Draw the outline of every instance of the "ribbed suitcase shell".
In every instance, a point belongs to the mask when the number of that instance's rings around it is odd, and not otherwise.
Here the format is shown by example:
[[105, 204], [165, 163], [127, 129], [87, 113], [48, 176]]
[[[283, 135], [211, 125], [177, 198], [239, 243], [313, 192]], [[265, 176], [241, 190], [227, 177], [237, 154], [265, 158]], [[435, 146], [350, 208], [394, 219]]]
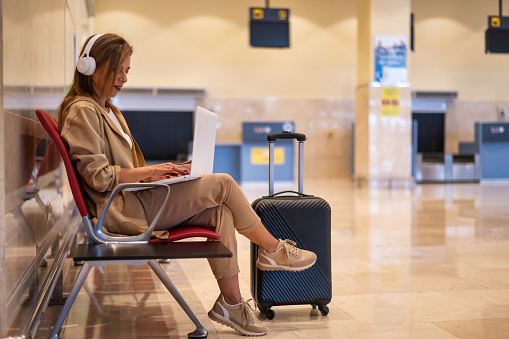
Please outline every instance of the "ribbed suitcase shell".
[[331, 267], [331, 207], [324, 199], [312, 196], [277, 196], [259, 198], [252, 203], [252, 207], [260, 217], [264, 225], [274, 237], [282, 239], [291, 239], [297, 243], [297, 247], [313, 251], [317, 254], [317, 263], [309, 269], [299, 272], [277, 271], [261, 271], [255, 266], [258, 254], [258, 246], [252, 243], [251, 248], [251, 281], [252, 295], [259, 308], [269, 319], [273, 318], [275, 313], [270, 309], [272, 306], [310, 304], [318, 307], [323, 315], [329, 314], [327, 304], [331, 302], [332, 294]]

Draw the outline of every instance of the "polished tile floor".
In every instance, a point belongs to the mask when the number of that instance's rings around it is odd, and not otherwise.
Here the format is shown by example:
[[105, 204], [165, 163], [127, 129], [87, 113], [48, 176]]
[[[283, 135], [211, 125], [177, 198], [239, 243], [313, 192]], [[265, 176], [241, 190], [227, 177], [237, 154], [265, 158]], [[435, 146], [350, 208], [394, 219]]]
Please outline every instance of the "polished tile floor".
[[[323, 181], [307, 181], [305, 192], [325, 198], [332, 205], [332, 235], [333, 295], [329, 315], [325, 317], [313, 313], [310, 306], [275, 307], [276, 316], [273, 321], [259, 316], [269, 329], [268, 338], [509, 338], [509, 184], [495, 184], [418, 185], [411, 187], [360, 187], [345, 179]], [[113, 265], [100, 270], [93, 269], [63, 328], [63, 338], [186, 338], [193, 325], [147, 266], [140, 267]], [[206, 315], [218, 294], [217, 286], [205, 260], [175, 260], [163, 266], [209, 332], [209, 338], [238, 338], [237, 333], [226, 327], [210, 321]], [[244, 297], [250, 299], [249, 242], [239, 235], [239, 250], [241, 266], [240, 283]], [[54, 305], [46, 312], [37, 337], [45, 338], [60, 309]], [[266, 186], [244, 188], [250, 200], [266, 193]], [[65, 289], [69, 290], [78, 269], [69, 265], [65, 275]]]

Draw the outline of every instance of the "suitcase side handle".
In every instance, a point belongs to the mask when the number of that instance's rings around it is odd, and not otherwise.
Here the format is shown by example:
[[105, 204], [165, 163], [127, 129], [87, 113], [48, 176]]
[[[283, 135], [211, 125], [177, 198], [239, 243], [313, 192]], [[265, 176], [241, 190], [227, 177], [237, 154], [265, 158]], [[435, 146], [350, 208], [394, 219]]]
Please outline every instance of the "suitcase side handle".
[[291, 193], [295, 194], [300, 197], [306, 197], [304, 198], [314, 197], [314, 195], [311, 195], [298, 192], [294, 191], [287, 190], [289, 191], [283, 191], [273, 194], [267, 196], [263, 196], [264, 199], [268, 199], [273, 198], [281, 194], [287, 193]]
[[266, 137], [269, 142], [273, 142], [279, 139], [295, 139], [300, 142], [304, 142], [306, 140], [306, 136], [304, 134], [285, 131], [281, 132], [283, 133], [276, 133], [270, 134]]

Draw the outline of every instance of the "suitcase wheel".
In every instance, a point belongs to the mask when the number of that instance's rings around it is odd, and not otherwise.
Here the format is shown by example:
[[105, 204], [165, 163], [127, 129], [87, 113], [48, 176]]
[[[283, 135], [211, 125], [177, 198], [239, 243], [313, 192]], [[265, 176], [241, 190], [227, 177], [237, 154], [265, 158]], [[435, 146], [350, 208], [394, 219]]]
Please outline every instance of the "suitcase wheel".
[[318, 308], [320, 311], [322, 315], [323, 316], [327, 316], [329, 312], [329, 310], [328, 306], [324, 305], [319, 305]]
[[329, 309], [327, 305], [322, 305], [312, 304], [312, 309], [313, 307], [312, 314], [312, 315], [316, 316], [317, 315], [316, 310], [317, 306], [318, 308], [318, 309], [322, 315], [323, 316], [327, 316], [329, 312]]
[[260, 308], [260, 311], [268, 318], [266, 319], [272, 320], [275, 316], [275, 311], [271, 310], [273, 309], [267, 308], [269, 309], [264, 309]]

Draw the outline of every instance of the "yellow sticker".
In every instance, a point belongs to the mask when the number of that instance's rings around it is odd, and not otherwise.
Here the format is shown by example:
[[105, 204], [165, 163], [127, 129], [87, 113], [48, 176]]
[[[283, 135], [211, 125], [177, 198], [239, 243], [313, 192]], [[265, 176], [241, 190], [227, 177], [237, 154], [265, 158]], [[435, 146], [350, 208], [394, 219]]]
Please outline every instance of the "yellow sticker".
[[500, 27], [500, 18], [498, 17], [492, 17], [491, 20], [491, 26], [494, 27]]
[[382, 87], [381, 96], [381, 116], [400, 116], [400, 88], [394, 87]]
[[[251, 150], [251, 164], [256, 165], [265, 165], [269, 164], [269, 151], [267, 147], [253, 147]], [[274, 164], [279, 165], [284, 164], [285, 154], [285, 149], [281, 147], [275, 147], [274, 152]]]

